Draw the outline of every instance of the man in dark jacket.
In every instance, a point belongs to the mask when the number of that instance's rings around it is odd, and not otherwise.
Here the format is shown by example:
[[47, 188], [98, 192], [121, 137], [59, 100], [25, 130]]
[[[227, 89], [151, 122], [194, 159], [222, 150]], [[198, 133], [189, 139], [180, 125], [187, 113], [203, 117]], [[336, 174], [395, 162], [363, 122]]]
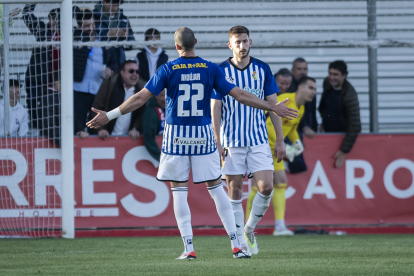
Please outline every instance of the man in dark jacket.
[[148, 102], [143, 114], [143, 122], [144, 143], [145, 147], [151, 156], [158, 161], [160, 161], [161, 150], [156, 141], [156, 135], [160, 135], [164, 132], [165, 120], [165, 90], [158, 95], [158, 96], [151, 98]]
[[137, 54], [136, 59], [140, 72], [140, 76], [143, 81], [148, 82], [149, 80], [155, 73], [160, 66], [168, 62], [168, 55], [166, 55], [164, 50], [160, 46], [159, 48], [157, 43], [160, 39], [160, 32], [156, 29], [150, 28], [144, 33], [145, 37], [145, 41], [153, 41], [154, 43], [143, 48], [140, 53]]
[[[128, 18], [123, 14], [123, 10], [119, 8], [119, 5], [122, 4], [123, 0], [103, 0], [96, 4], [93, 10], [94, 18], [96, 25], [98, 35], [100, 36], [102, 41], [135, 41], [134, 35]], [[124, 47], [120, 46], [113, 49], [118, 56], [121, 64], [125, 61], [125, 50], [129, 51], [133, 49], [132, 46]]]
[[[58, 70], [59, 55], [57, 47], [50, 46], [46, 47], [34, 47], [30, 59], [25, 76], [25, 82], [27, 97], [27, 103], [31, 119], [32, 127], [37, 128], [37, 118], [41, 108], [41, 98], [44, 85], [47, 85], [53, 67], [54, 70]], [[31, 34], [35, 35], [36, 42], [60, 41], [59, 28], [60, 14], [60, 10], [59, 8], [51, 10], [48, 15], [49, 22], [46, 24], [33, 14], [36, 4], [26, 4], [22, 13], [24, 22]]]
[[58, 72], [55, 72], [53, 86], [44, 86], [43, 93], [41, 99], [42, 107], [39, 113], [39, 125], [40, 135], [52, 140], [54, 144], [58, 147], [60, 147], [61, 137], [61, 127], [60, 123], [61, 111], [61, 84], [59, 79]]
[[[121, 104], [131, 96], [138, 92], [143, 88], [145, 83], [139, 82], [138, 66], [134, 60], [126, 60], [121, 66], [120, 72], [113, 75], [109, 78], [104, 80], [101, 85], [92, 105], [94, 108], [108, 112]], [[119, 117], [113, 120], [101, 128], [97, 130], [98, 135], [103, 141], [110, 135], [129, 135], [132, 141], [137, 140], [141, 132], [142, 134], [142, 114], [146, 106], [144, 106], [132, 112]], [[91, 111], [91, 119], [97, 114]]]
[[358, 134], [361, 130], [360, 113], [359, 103], [357, 94], [353, 86], [346, 80], [348, 73], [346, 63], [340, 59], [329, 64], [329, 74], [327, 78], [325, 78], [323, 85], [323, 91], [319, 107], [319, 111], [322, 118], [322, 123], [319, 129], [323, 132], [346, 132], [345, 137], [341, 145], [340, 150], [336, 152], [334, 156], [335, 160], [335, 167], [339, 168], [344, 162], [346, 158], [346, 154], [350, 152], [357, 138]]
[[[85, 126], [88, 112], [89, 112], [96, 94], [98, 91], [103, 79], [110, 77], [112, 73], [119, 70], [119, 62], [118, 55], [114, 53], [114, 48], [109, 49], [97, 47], [88, 48], [87, 46], [80, 48], [74, 48], [73, 52], [74, 64], [73, 63], [74, 71], [74, 130], [75, 134], [80, 136], [81, 140], [89, 136], [85, 130]], [[74, 41], [80, 41], [84, 42], [93, 41], [100, 41], [100, 37], [96, 33], [95, 24], [92, 12], [87, 8], [76, 14], [76, 18], [78, 27], [73, 33]]]

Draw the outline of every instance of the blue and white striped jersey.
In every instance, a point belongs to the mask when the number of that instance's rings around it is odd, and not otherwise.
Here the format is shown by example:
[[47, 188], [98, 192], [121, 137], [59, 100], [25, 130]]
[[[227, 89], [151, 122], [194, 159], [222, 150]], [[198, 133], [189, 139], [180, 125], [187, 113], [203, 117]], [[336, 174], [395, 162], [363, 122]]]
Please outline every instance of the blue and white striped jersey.
[[[253, 146], [268, 143], [265, 112], [262, 110], [250, 107], [240, 103], [232, 97], [228, 95], [222, 97], [218, 92], [213, 92], [213, 99], [222, 100], [222, 112], [220, 133], [221, 141], [223, 147], [240, 147]], [[271, 71], [267, 64], [255, 58], [251, 57], [250, 62], [245, 68], [239, 69], [232, 63], [230, 58], [219, 65], [226, 75], [226, 79], [242, 89], [251, 93], [264, 100], [266, 95], [267, 96], [277, 93], [279, 90]]]
[[217, 148], [211, 121], [211, 110], [210, 105], [213, 89], [222, 96], [226, 95], [236, 86], [227, 81], [222, 70], [215, 64], [198, 57], [187, 58], [181, 57], [175, 60], [161, 66], [145, 86], [153, 95], [158, 95], [166, 87], [166, 120], [161, 150], [166, 154], [183, 155], [199, 155], [213, 153]]

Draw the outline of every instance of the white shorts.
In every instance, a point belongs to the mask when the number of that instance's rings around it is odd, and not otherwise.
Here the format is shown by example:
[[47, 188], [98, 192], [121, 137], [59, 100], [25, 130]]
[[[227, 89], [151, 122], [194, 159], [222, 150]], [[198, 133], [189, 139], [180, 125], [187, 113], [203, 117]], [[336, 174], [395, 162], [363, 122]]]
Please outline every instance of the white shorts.
[[224, 148], [227, 150], [227, 154], [225, 158], [225, 163], [223, 169], [223, 175], [245, 175], [246, 171], [250, 173], [254, 173], [260, 171], [269, 170], [273, 171], [273, 160], [270, 147], [268, 143], [259, 145], [255, 146], [239, 147], [234, 147]]
[[158, 181], [181, 182], [187, 182], [189, 178], [190, 169], [192, 169], [193, 181], [195, 184], [202, 183], [219, 179], [221, 176], [220, 160], [218, 151], [217, 150], [211, 154], [186, 156], [182, 155], [173, 155], [161, 153], [159, 169], [156, 177]]

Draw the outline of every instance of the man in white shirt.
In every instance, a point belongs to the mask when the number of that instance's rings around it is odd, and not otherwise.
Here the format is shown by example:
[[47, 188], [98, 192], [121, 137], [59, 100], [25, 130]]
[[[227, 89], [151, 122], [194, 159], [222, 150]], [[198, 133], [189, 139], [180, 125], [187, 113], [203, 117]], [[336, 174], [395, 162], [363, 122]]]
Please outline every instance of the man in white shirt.
[[[85, 130], [85, 123], [96, 94], [103, 80], [111, 76], [112, 72], [118, 71], [120, 58], [116, 53], [113, 47], [108, 49], [99, 47], [82, 47], [80, 48], [75, 48], [73, 52], [74, 66], [74, 82], [73, 86], [74, 92], [74, 133], [82, 139], [86, 138], [89, 134]], [[74, 41], [91, 42], [96, 41], [100, 41], [100, 37], [96, 33], [95, 23], [92, 12], [86, 8], [76, 14], [77, 26], [73, 33]]]
[[[134, 60], [128, 60], [120, 65], [120, 72], [103, 81], [95, 97], [92, 107], [101, 110], [109, 111], [118, 106], [143, 88], [143, 84], [139, 82], [140, 77], [139, 74], [138, 66]], [[141, 126], [142, 121], [141, 119], [145, 106], [131, 113], [126, 114], [119, 117], [103, 127], [97, 130], [98, 136], [104, 141], [109, 135], [118, 136], [129, 135], [132, 141], [135, 141], [139, 136], [142, 131]], [[92, 117], [96, 115], [92, 110], [91, 114]]]
[[[19, 103], [20, 97], [20, 85], [18, 80], [9, 79], [9, 84], [10, 104], [9, 111], [10, 133], [10, 137], [22, 136], [26, 136], [28, 129], [28, 119], [27, 110]], [[5, 136], [4, 121], [4, 98], [0, 102], [0, 136]]]
[[144, 47], [137, 55], [135, 59], [138, 65], [140, 72], [140, 77], [143, 81], [147, 82], [155, 73], [160, 66], [168, 62], [168, 55], [166, 55], [164, 50], [160, 46], [159, 48], [157, 43], [160, 39], [160, 33], [157, 29], [151, 28], [144, 33], [145, 41], [153, 41], [154, 44], [149, 45]]

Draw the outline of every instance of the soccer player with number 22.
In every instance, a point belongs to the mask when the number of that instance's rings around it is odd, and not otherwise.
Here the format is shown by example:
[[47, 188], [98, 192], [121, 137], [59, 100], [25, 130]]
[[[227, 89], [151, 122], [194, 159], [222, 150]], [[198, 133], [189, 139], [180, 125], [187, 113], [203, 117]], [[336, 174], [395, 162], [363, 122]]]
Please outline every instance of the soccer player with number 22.
[[297, 111], [280, 104], [272, 104], [236, 87], [225, 79], [225, 75], [218, 66], [195, 55], [195, 45], [197, 41], [192, 30], [186, 27], [180, 27], [174, 34], [175, 45], [179, 55], [177, 59], [161, 66], [156, 73], [142, 90], [131, 97], [117, 108], [107, 113], [93, 108], [92, 110], [98, 114], [86, 125], [91, 128], [98, 128], [106, 124], [113, 119], [133, 111], [147, 102], [151, 97], [156, 96], [166, 88], [166, 122], [162, 145], [162, 153], [157, 178], [161, 181], [169, 181], [172, 189], [174, 211], [178, 227], [184, 243], [184, 252], [176, 259], [195, 259], [196, 255], [194, 250], [190, 208], [187, 201], [188, 191], [188, 181], [190, 169], [193, 169], [193, 183], [206, 183], [209, 192], [215, 203], [217, 211], [230, 238], [234, 258], [250, 258], [251, 254], [241, 248], [237, 235], [236, 225], [230, 201], [221, 183], [221, 175], [220, 160], [212, 127], [210, 103], [212, 93], [214, 89], [223, 96], [228, 94], [245, 104], [257, 108], [274, 112], [283, 117], [297, 117]]

